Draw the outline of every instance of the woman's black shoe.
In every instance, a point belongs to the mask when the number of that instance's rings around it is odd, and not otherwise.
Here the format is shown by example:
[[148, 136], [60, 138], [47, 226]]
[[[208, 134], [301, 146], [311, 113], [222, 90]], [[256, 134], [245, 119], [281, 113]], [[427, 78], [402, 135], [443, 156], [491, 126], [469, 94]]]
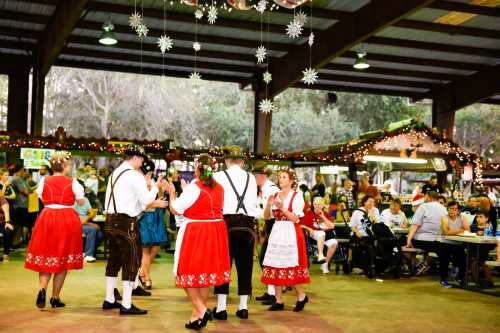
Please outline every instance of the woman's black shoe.
[[65, 303], [62, 303], [60, 299], [58, 298], [51, 298], [50, 301], [50, 303], [53, 309], [54, 308], [65, 307]]
[[46, 290], [42, 288], [39, 292], [37, 296], [36, 302], [36, 306], [39, 308], [45, 308], [46, 304]]
[[271, 295], [266, 292], [261, 296], [257, 296], [255, 299], [258, 301], [266, 301], [270, 299], [272, 295]]
[[307, 296], [307, 294], [304, 299], [301, 301], [297, 301], [295, 308], [292, 310], [295, 312], [299, 312], [303, 310], [305, 306], [306, 302], [307, 304], [309, 300]]
[[151, 296], [151, 292], [149, 292], [144, 289], [140, 286], [137, 287], [137, 288], [132, 291], [132, 295], [135, 296]]
[[284, 303], [277, 303], [277, 302], [272, 305], [272, 306], [268, 308], [268, 311], [283, 311], [284, 309]]
[[213, 320], [213, 316], [211, 311], [208, 309], [207, 308], [203, 316], [200, 320], [200, 323], [201, 327], [205, 327], [208, 322]]
[[201, 320], [199, 319], [192, 322], [191, 321], [185, 324], [185, 328], [194, 330], [198, 331], [199, 330], [203, 327], [201, 324]]

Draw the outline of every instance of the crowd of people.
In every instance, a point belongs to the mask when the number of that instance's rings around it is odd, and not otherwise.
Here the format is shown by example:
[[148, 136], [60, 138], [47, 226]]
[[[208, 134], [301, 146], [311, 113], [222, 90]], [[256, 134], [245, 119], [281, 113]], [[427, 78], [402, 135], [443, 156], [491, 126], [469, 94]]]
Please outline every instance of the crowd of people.
[[[281, 311], [285, 310], [284, 293], [290, 287], [296, 291], [296, 303], [292, 311], [301, 312], [309, 301], [304, 286], [310, 282], [310, 257], [323, 274], [328, 274], [342, 239], [350, 244], [346, 249], [345, 262], [348, 273], [360, 255], [365, 259], [368, 276], [384, 272], [375, 267], [376, 252], [380, 247], [375, 241], [379, 233], [407, 230], [407, 235], [397, 238], [397, 246], [421, 249], [426, 255], [417, 269], [417, 275], [425, 275], [432, 266], [432, 252], [438, 254], [440, 285], [449, 289], [449, 265], [456, 267], [456, 281], [462, 286], [466, 270], [464, 246], [443, 237], [467, 232], [495, 236], [497, 228], [496, 198], [493, 191], [470, 196], [463, 208], [453, 197], [447, 196], [435, 176], [413, 194], [412, 211], [408, 212], [390, 182], [385, 182], [380, 188], [372, 184], [367, 173], [357, 181], [347, 178], [329, 188], [321, 174], [316, 174], [316, 183], [309, 189], [306, 184], [300, 184], [294, 171], [286, 167], [275, 172], [264, 162], [256, 162], [250, 172], [246, 171], [244, 155], [239, 147], [226, 147], [224, 161], [224, 171], [217, 171], [218, 163], [208, 155], [200, 155], [195, 164], [194, 179], [188, 183], [171, 174], [156, 176], [154, 164], [139, 146], [130, 146], [125, 150], [122, 164], [111, 170], [105, 167], [98, 171], [88, 162], [71, 177], [74, 164], [68, 154], [55, 153], [49, 165], [30, 175], [20, 163], [0, 170], [0, 232], [3, 236], [4, 261], [8, 261], [13, 241], [28, 243], [25, 267], [39, 273], [40, 288], [36, 300], [38, 308], [45, 308], [48, 283], [53, 279], [51, 307], [64, 307], [60, 294], [68, 270], [83, 268], [83, 262], [95, 262], [96, 250], [106, 234], [109, 252], [105, 274], [106, 288], [103, 310], [119, 309], [121, 315], [143, 315], [148, 312], [132, 304], [132, 296], [151, 296], [151, 267], [162, 246], [170, 241], [169, 234], [176, 234], [174, 265], [175, 285], [184, 290], [192, 305], [192, 312], [185, 328], [199, 330], [211, 320], [228, 320], [227, 304], [232, 263], [236, 266], [239, 302], [236, 317], [249, 319], [248, 300], [251, 295], [254, 256], [258, 255], [262, 271], [260, 280], [266, 287], [266, 292], [255, 299], [269, 306], [268, 311]], [[481, 268], [476, 273], [483, 287], [492, 287], [492, 271], [485, 263], [494, 245], [482, 247], [477, 259]], [[214, 309], [208, 309], [209, 287], [213, 287], [218, 302]], [[121, 270], [122, 294], [117, 289], [117, 276]], [[102, 214], [106, 215], [105, 222], [95, 219]]]

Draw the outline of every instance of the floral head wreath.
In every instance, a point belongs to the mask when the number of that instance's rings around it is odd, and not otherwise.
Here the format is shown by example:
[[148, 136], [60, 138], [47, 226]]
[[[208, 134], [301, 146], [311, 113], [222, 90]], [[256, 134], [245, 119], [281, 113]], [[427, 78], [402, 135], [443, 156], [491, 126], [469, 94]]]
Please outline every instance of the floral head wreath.
[[[195, 162], [195, 167], [200, 169], [202, 178], [206, 178], [211, 177], [216, 170], [217, 170], [217, 163], [216, 159], [213, 158], [207, 154], [203, 154], [199, 156]], [[200, 161], [205, 159], [207, 161], [201, 162], [203, 161]]]
[[71, 159], [71, 154], [68, 152], [55, 152], [51, 157], [49, 161], [51, 165], [56, 164], [63, 164], [67, 162]]
[[297, 187], [298, 183], [297, 177], [295, 172], [292, 168], [286, 167], [284, 167], [277, 171], [278, 176], [282, 173], [287, 173], [292, 183], [292, 188], [294, 189]]

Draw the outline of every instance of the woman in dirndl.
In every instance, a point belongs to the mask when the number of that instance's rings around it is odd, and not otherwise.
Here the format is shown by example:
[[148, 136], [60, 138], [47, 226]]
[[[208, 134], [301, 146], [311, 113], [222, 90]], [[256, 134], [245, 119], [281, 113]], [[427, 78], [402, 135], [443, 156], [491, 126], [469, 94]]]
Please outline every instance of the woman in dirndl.
[[36, 304], [38, 308], [44, 308], [46, 304], [46, 291], [50, 280], [53, 274], [53, 282], [52, 297], [50, 301], [52, 308], [62, 307], [66, 305], [60, 301], [60, 292], [64, 283], [68, 270], [83, 268], [82, 227], [80, 219], [74, 208], [75, 200], [82, 206], [84, 202], [84, 188], [75, 180], [68, 176], [71, 170], [71, 160], [69, 155], [65, 153], [56, 153], [51, 157], [50, 162], [54, 175], [42, 178], [36, 190], [44, 205], [43, 209], [36, 221], [26, 255], [25, 268], [39, 272], [39, 280], [40, 290], [37, 297]]
[[174, 185], [170, 182], [167, 187], [171, 202], [170, 207], [171, 212], [176, 215], [183, 215], [184, 219], [177, 236], [174, 260], [174, 273], [176, 277], [176, 286], [184, 289], [192, 304], [192, 312], [190, 321], [184, 326], [189, 329], [199, 330], [207, 324], [208, 320], [212, 320], [212, 315], [207, 306], [209, 287], [221, 285], [230, 282], [230, 264], [228, 244], [228, 233], [223, 218], [222, 212], [224, 196], [224, 190], [213, 178], [215, 165], [211, 157], [207, 155], [202, 155], [197, 159], [195, 172], [196, 180], [184, 188], [182, 194], [177, 199]]
[[304, 235], [299, 223], [303, 213], [305, 203], [301, 194], [294, 190], [296, 183], [296, 176], [292, 170], [286, 169], [278, 173], [280, 192], [269, 198], [264, 213], [264, 219], [276, 218], [269, 238], [268, 245], [263, 264], [264, 266], [261, 280], [264, 284], [278, 286], [275, 290], [276, 302], [270, 307], [268, 311], [284, 311], [284, 304], [282, 298], [282, 286], [293, 286], [297, 294], [297, 302], [293, 311], [297, 312], [302, 311], [309, 300], [301, 285], [310, 282], [308, 266], [308, 260]]
[[[160, 245], [164, 244], [168, 241], [164, 219], [164, 208], [147, 208], [139, 219], [140, 234], [142, 249], [142, 253], [141, 266], [139, 272], [139, 279], [145, 290], [150, 290], [152, 287], [152, 283], [150, 275], [151, 270], [151, 266], [160, 250]], [[155, 167], [155, 163], [149, 159], [144, 161], [140, 169], [144, 175], [149, 189], [154, 185], [152, 177]], [[160, 192], [160, 197], [164, 194]]]

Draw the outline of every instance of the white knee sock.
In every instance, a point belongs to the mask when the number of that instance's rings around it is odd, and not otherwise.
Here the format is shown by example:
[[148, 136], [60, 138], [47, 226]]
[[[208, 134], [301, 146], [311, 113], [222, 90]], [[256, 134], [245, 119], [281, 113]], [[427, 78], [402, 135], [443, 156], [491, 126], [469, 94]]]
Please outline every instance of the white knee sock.
[[117, 282], [117, 277], [110, 277], [106, 276], [106, 296], [105, 300], [111, 303], [115, 303], [114, 290], [116, 288]]
[[217, 312], [220, 312], [226, 310], [226, 307], [227, 295], [223, 294], [219, 294], [217, 295], [218, 301], [217, 308]]
[[247, 303], [248, 301], [248, 295], [240, 295], [240, 299], [239, 310], [246, 309], [248, 309]]
[[132, 298], [132, 294], [134, 282], [130, 281], [123, 281], [123, 289], [122, 302], [122, 306], [128, 309], [131, 307], [132, 301], [131, 296]]
[[137, 273], [136, 278], [134, 282], [133, 283], [133, 289], [136, 289], [139, 285], [139, 274], [140, 274], [138, 271], [138, 275]]
[[267, 293], [270, 295], [274, 296], [275, 294], [275, 289], [274, 285], [268, 285], [267, 288]]

